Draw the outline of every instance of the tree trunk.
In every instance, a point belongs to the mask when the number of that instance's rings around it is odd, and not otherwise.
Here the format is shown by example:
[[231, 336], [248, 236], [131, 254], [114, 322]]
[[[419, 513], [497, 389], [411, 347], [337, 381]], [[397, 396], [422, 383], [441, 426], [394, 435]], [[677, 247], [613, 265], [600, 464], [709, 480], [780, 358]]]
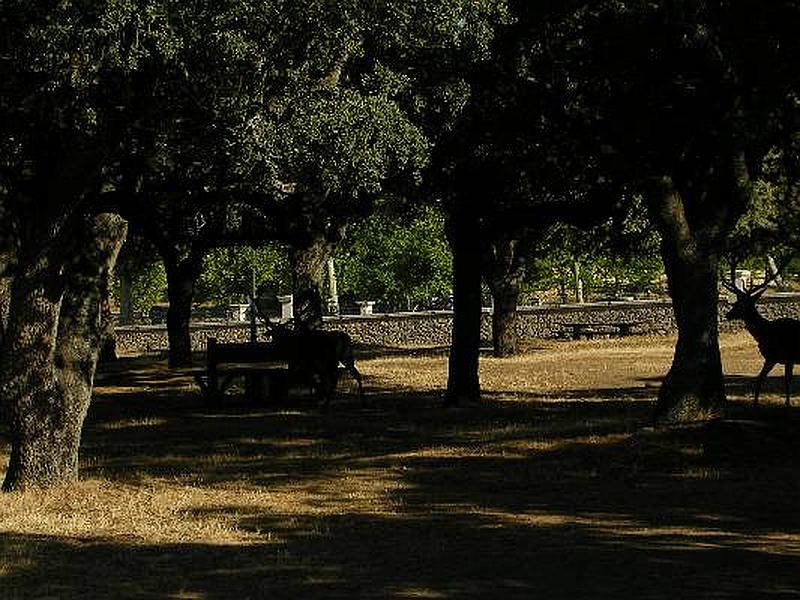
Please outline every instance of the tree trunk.
[[447, 389], [445, 403], [451, 406], [467, 403], [477, 403], [480, 399], [479, 362], [481, 318], [481, 270], [475, 266], [481, 264], [480, 229], [477, 222], [468, 216], [461, 216], [456, 213], [450, 216], [449, 234], [453, 255], [453, 277], [454, 309], [451, 347], [450, 351]]
[[492, 330], [493, 356], [498, 357], [511, 356], [517, 352], [518, 344], [518, 336], [516, 328], [519, 287], [523, 269], [523, 264], [519, 251], [519, 240], [508, 237], [502, 237], [493, 241], [484, 259], [484, 276], [491, 293], [493, 301]]
[[667, 424], [709, 420], [720, 416], [725, 406], [725, 393], [718, 339], [718, 296], [717, 277], [718, 255], [708, 236], [700, 235], [690, 227], [681, 196], [668, 177], [658, 180], [651, 190], [649, 200], [652, 213], [662, 232], [661, 250], [679, 333], [672, 364], [660, 388], [654, 418], [655, 423]]
[[112, 273], [109, 271], [101, 281], [100, 293], [101, 303], [101, 338], [99, 362], [108, 362], [117, 360], [117, 356], [116, 333], [115, 329], [117, 322], [111, 308], [111, 281]]
[[[100, 215], [69, 231], [71, 245], [66, 253], [62, 247], [43, 254], [16, 274], [11, 287], [8, 329], [4, 350], [0, 358], [0, 397], [2, 416], [11, 432], [11, 456], [3, 487], [4, 491], [36, 486], [50, 486], [75, 481], [78, 473], [78, 452], [82, 427], [90, 399], [100, 343], [100, 285], [116, 258], [127, 228], [123, 220], [113, 215]], [[62, 261], [65, 255], [72, 259], [66, 265]]]
[[572, 265], [575, 296], [575, 302], [578, 304], [583, 304], [584, 302], [583, 280], [581, 274], [581, 266], [578, 259], [573, 259], [573, 263]]
[[126, 325], [131, 324], [133, 317], [132, 313], [133, 297], [133, 284], [130, 275], [126, 269], [120, 269], [118, 273], [120, 288], [120, 315], [119, 319], [121, 324]]
[[167, 277], [167, 288], [169, 304], [166, 317], [169, 349], [168, 356], [168, 363], [170, 368], [177, 368], [188, 367], [192, 365], [192, 352], [190, 326], [191, 314], [195, 285], [201, 271], [204, 252], [193, 248], [181, 257], [174, 249], [162, 253]]
[[492, 291], [493, 300], [492, 331], [493, 357], [508, 357], [516, 354], [518, 350], [517, 313], [519, 294], [519, 286], [511, 284], [502, 284], [495, 287]]
[[[10, 303], [11, 277], [4, 276], [0, 275], [0, 354], [2, 351], [3, 341], [5, 337]], [[3, 267], [2, 263], [0, 263], [0, 267]]]
[[322, 291], [327, 271], [327, 262], [332, 250], [331, 245], [324, 236], [316, 236], [308, 243], [291, 247], [289, 252], [293, 284], [293, 306], [295, 322], [302, 327], [310, 329], [318, 328], [322, 324], [323, 310], [323, 296]]

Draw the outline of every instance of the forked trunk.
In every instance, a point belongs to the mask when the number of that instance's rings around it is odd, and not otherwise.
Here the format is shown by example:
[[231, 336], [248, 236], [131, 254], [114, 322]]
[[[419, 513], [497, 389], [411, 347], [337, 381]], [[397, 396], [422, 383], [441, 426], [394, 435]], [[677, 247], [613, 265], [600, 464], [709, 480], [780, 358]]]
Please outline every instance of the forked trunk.
[[718, 339], [718, 299], [717, 276], [718, 257], [709, 236], [693, 231], [687, 219], [682, 199], [670, 180], [666, 178], [656, 182], [651, 191], [650, 207], [662, 233], [661, 251], [668, 280], [678, 332], [678, 338], [672, 364], [661, 386], [654, 415], [654, 422], [663, 424], [680, 423], [707, 420], [721, 416], [725, 403], [725, 393]]
[[473, 219], [455, 214], [451, 216], [450, 231], [450, 239], [453, 256], [453, 282], [454, 308], [452, 338], [450, 351], [447, 389], [445, 401], [446, 405], [455, 405], [478, 402], [480, 398], [479, 363], [481, 312], [481, 270], [477, 267], [482, 259], [479, 242], [479, 226]]
[[167, 329], [169, 349], [168, 363], [171, 368], [189, 367], [192, 363], [192, 353], [190, 328], [191, 312], [194, 295], [195, 285], [200, 273], [202, 266], [203, 253], [192, 249], [186, 256], [180, 257], [167, 253], [164, 259], [167, 282], [169, 306], [167, 312]]
[[[100, 340], [100, 286], [114, 261], [125, 234], [125, 222], [117, 216], [100, 215], [72, 231], [71, 245], [67, 252], [54, 250], [40, 256], [16, 274], [11, 287], [7, 336], [0, 361], [0, 398], [3, 419], [9, 428], [11, 436], [11, 456], [3, 487], [4, 491], [36, 486], [51, 486], [76, 480], [78, 472], [78, 453], [82, 427], [90, 399]], [[62, 254], [73, 258], [62, 270]]]

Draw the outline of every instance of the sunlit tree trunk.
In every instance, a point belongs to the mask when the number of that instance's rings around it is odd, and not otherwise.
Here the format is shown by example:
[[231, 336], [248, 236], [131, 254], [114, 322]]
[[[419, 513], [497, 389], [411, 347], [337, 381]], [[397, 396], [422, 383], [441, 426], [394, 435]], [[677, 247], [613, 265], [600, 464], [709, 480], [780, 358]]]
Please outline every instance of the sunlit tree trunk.
[[519, 253], [519, 240], [508, 237], [499, 237], [490, 244], [484, 258], [484, 277], [489, 288], [493, 299], [492, 333], [493, 354], [498, 358], [515, 354], [518, 348], [517, 319], [517, 311], [521, 280], [523, 272], [523, 263]]
[[584, 304], [584, 296], [583, 281], [581, 273], [581, 265], [579, 259], [573, 259], [572, 268], [573, 279], [575, 294], [574, 298], [576, 303], [580, 304]]
[[[100, 323], [101, 285], [113, 264], [125, 235], [125, 222], [117, 216], [101, 215], [69, 229], [69, 243], [42, 253], [19, 269], [11, 285], [9, 315], [6, 339], [0, 359], [0, 406], [11, 437], [11, 455], [3, 486], [6, 491], [35, 486], [49, 486], [74, 481], [78, 472], [78, 453], [82, 427], [90, 399], [100, 343]], [[65, 263], [63, 256], [72, 259]]]

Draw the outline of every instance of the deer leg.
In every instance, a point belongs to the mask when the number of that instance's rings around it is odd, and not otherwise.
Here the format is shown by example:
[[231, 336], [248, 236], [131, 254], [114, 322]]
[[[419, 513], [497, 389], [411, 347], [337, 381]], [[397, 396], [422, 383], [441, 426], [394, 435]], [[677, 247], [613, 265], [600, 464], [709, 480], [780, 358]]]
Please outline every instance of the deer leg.
[[786, 403], [786, 407], [790, 406], [791, 387], [793, 375], [793, 363], [785, 363], [785, 374], [784, 381], [785, 385]]
[[321, 372], [321, 379], [320, 384], [323, 406], [328, 408], [331, 398], [336, 390], [338, 382], [338, 364], [331, 369], [327, 369]]
[[766, 361], [759, 374], [755, 383], [754, 397], [753, 404], [756, 405], [758, 404], [759, 395], [763, 382], [768, 374], [772, 369], [775, 366], [776, 362]]
[[360, 373], [357, 369], [352, 359], [345, 363], [347, 370], [357, 383], [358, 387], [358, 391], [359, 401], [363, 400], [363, 390], [362, 377]]

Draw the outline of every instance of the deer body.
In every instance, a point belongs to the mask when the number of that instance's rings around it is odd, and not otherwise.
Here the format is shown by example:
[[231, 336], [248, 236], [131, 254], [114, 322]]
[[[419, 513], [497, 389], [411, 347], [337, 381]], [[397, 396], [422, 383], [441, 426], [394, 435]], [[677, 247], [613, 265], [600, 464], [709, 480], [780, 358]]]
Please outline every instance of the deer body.
[[342, 364], [357, 383], [359, 400], [363, 400], [363, 392], [362, 377], [355, 365], [351, 337], [344, 332], [309, 329], [295, 324], [291, 328], [288, 323], [274, 323], [260, 310], [256, 299], [250, 297], [250, 307], [264, 323], [271, 340], [273, 355], [288, 362], [290, 376], [294, 379], [311, 385], [319, 399], [327, 406], [336, 389], [339, 378], [339, 365]]
[[342, 364], [357, 383], [359, 398], [363, 396], [362, 378], [355, 365], [351, 339], [346, 333], [338, 331], [308, 330], [294, 330], [281, 326], [272, 326], [271, 332], [275, 353], [288, 362], [290, 374], [296, 379], [310, 383], [315, 390], [318, 398], [327, 407], [336, 389], [339, 378], [339, 365]]
[[737, 296], [737, 300], [726, 316], [727, 319], [740, 319], [744, 321], [747, 330], [757, 342], [759, 350], [765, 361], [755, 383], [754, 396], [754, 404], [758, 404], [759, 394], [764, 380], [775, 365], [780, 364], [785, 365], [784, 381], [786, 400], [786, 406], [790, 405], [791, 388], [794, 364], [800, 363], [800, 321], [790, 318], [768, 319], [759, 313], [756, 307], [756, 302], [763, 291], [747, 292], [729, 287]]

